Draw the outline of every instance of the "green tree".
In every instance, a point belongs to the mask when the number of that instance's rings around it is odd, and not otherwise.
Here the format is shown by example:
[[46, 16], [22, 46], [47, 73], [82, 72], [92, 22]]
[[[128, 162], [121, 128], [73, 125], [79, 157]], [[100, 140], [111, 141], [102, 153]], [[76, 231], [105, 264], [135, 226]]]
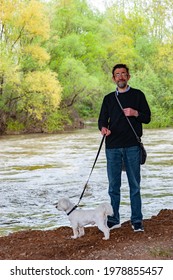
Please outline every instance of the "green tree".
[[61, 87], [58, 81], [56, 74], [50, 71], [47, 67], [50, 57], [46, 50], [42, 46], [45, 40], [48, 40], [49, 34], [49, 23], [44, 6], [40, 1], [32, 0], [25, 1], [23, 0], [1, 0], [1, 22], [0, 26], [1, 46], [1, 55], [2, 65], [0, 71], [0, 120], [0, 132], [3, 133], [7, 127], [12, 128], [18, 125], [20, 128], [26, 126], [29, 120], [35, 122], [42, 119], [47, 114], [50, 109], [54, 110], [59, 106], [61, 98]]
[[107, 7], [104, 13], [91, 9], [86, 0], [54, 0], [50, 1], [36, 0], [1, 0], [1, 22], [0, 26], [1, 46], [0, 95], [0, 131], [4, 132], [8, 124], [8, 129], [17, 128], [21, 130], [21, 125], [28, 131], [32, 126], [44, 131], [55, 131], [67, 124], [73, 123], [76, 117], [89, 118], [98, 117], [101, 103], [104, 95], [115, 88], [111, 78], [111, 71], [114, 64], [119, 63], [126, 63], [130, 67], [131, 75], [130, 84], [143, 90], [146, 94], [152, 110], [152, 125], [156, 127], [172, 125], [173, 111], [173, 90], [172, 81], [173, 77], [172, 36], [172, 21], [173, 3], [167, 0], [150, 0], [146, 1], [134, 0], [114, 0]]
[[[105, 76], [102, 68], [103, 64], [106, 59], [106, 52], [104, 48], [104, 44], [102, 42], [102, 37], [98, 31], [99, 29], [99, 24], [101, 20], [100, 16], [95, 14], [89, 7], [86, 1], [79, 1], [70, 0], [66, 1], [56, 1], [53, 7], [54, 15], [52, 23], [52, 36], [50, 41], [49, 39], [48, 47], [51, 57], [50, 66], [52, 70], [57, 72], [59, 76], [59, 79], [63, 87], [62, 97], [62, 101], [60, 106], [62, 113], [68, 109], [68, 113], [70, 118], [74, 115], [74, 111], [84, 117], [95, 114], [96, 110], [97, 102], [95, 99], [99, 92], [103, 92], [103, 89], [105, 81]], [[99, 83], [101, 79], [103, 83]]]

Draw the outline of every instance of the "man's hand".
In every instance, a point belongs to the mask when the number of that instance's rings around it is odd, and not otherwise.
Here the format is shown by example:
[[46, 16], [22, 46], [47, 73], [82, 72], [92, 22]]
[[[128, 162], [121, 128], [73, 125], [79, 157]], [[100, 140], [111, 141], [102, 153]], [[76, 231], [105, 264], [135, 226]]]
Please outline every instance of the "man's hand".
[[102, 127], [101, 132], [102, 136], [103, 135], [109, 136], [111, 133], [111, 132], [108, 128], [104, 127]]
[[124, 111], [125, 116], [130, 117], [131, 116], [138, 117], [139, 114], [138, 111], [131, 108], [126, 108], [122, 111]]

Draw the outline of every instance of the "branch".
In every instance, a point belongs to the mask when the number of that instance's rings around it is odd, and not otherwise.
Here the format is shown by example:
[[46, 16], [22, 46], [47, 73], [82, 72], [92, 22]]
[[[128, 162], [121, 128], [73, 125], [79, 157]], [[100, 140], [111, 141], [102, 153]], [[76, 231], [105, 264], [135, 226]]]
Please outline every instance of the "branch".
[[25, 24], [20, 31], [19, 34], [19, 35], [12, 45], [11, 48], [12, 50], [13, 48], [22, 35], [23, 29], [24, 31]]
[[75, 103], [76, 99], [79, 94], [80, 93], [76, 93], [71, 100], [71, 102], [67, 104], [62, 105], [62, 109], [70, 107]]
[[11, 98], [9, 98], [5, 103], [6, 106], [9, 102], [11, 103], [13, 101], [20, 99], [26, 95], [22, 95], [17, 97]]
[[2, 41], [2, 38], [4, 30], [4, 24], [2, 24], [1, 31], [1, 35], [0, 36]]
[[4, 78], [2, 75], [1, 78], [0, 85], [1, 85], [0, 90], [0, 94], [2, 97], [3, 92], [3, 88]]

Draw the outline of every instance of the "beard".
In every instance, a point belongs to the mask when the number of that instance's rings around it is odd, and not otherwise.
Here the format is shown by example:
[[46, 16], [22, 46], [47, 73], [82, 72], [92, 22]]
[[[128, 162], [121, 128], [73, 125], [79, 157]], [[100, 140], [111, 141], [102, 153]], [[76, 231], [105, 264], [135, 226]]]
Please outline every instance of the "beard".
[[122, 81], [118, 81], [117, 84], [118, 87], [123, 89], [124, 88], [127, 86], [127, 81], [120, 80]]

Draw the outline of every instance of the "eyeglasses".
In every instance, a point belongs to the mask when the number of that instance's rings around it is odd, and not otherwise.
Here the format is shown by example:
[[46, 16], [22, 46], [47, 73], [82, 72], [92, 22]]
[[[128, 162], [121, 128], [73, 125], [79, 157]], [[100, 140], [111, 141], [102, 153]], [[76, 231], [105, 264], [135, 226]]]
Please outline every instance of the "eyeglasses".
[[128, 76], [128, 74], [124, 72], [120, 73], [116, 73], [115, 72], [114, 77], [119, 78], [120, 76], [124, 77], [124, 78]]

